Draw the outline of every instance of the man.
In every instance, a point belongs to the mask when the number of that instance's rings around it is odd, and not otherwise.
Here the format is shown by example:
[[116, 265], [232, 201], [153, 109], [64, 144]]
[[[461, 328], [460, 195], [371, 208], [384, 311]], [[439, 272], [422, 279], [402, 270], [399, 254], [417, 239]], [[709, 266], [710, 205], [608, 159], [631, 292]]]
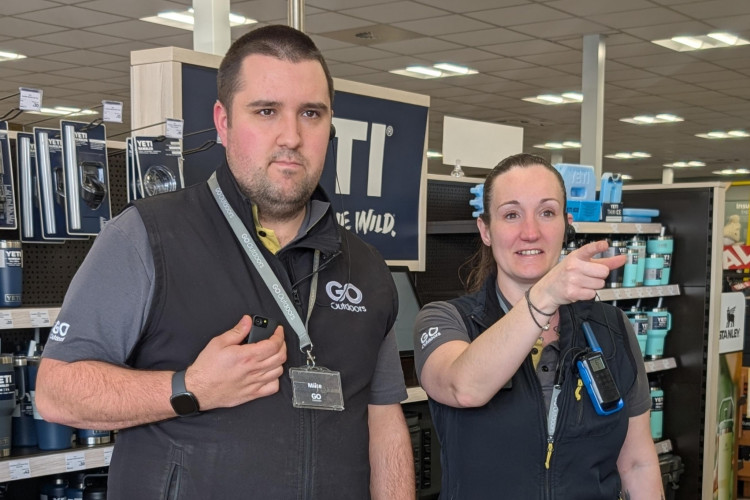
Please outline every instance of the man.
[[[317, 187], [331, 133], [332, 80], [322, 56], [308, 36], [285, 26], [268, 26], [246, 34], [232, 45], [219, 68], [214, 120], [228, 159], [207, 184], [137, 202], [104, 228], [67, 292], [58, 321], [69, 325], [65, 335], [51, 335], [38, 371], [36, 404], [45, 419], [81, 428], [119, 429], [110, 469], [108, 498], [182, 498], [345, 499], [414, 497], [413, 457], [400, 402], [406, 395], [392, 329], [397, 310], [395, 286], [378, 252], [338, 226], [325, 194]], [[267, 340], [246, 344], [251, 325], [263, 317], [278, 320], [281, 325]]]

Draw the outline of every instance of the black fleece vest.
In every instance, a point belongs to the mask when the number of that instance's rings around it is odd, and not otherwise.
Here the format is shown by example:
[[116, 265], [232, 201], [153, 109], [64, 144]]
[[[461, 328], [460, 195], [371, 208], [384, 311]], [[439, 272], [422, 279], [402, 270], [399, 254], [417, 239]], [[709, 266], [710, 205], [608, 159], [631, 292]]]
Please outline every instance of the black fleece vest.
[[[243, 314], [263, 314], [280, 320], [284, 326], [288, 358], [278, 393], [231, 408], [216, 409], [194, 416], [174, 419], [120, 431], [109, 476], [110, 499], [165, 499], [194, 500], [247, 498], [270, 499], [369, 499], [369, 476], [367, 408], [379, 346], [396, 319], [396, 290], [382, 258], [370, 247], [338, 226], [330, 210], [304, 237], [273, 256], [256, 240], [302, 317], [306, 317], [314, 247], [322, 251], [316, 302], [308, 328], [318, 364], [341, 372], [345, 408], [344, 412], [293, 409], [289, 367], [305, 365], [298, 339], [235, 238], [205, 183], [184, 190], [140, 201], [135, 204], [147, 227], [155, 265], [155, 295], [145, 330], [128, 361], [133, 368], [177, 370], [187, 368], [212, 338], [235, 325]], [[240, 194], [225, 164], [216, 174], [225, 195], [248, 228], [252, 228], [251, 204]], [[361, 290], [361, 301], [353, 303], [351, 294], [336, 302], [336, 294], [346, 282]]]
[[[547, 416], [541, 387], [529, 356], [513, 376], [510, 384], [501, 390], [484, 407], [460, 409], [429, 401], [434, 423], [441, 445], [442, 484], [441, 499], [477, 500], [490, 498], [515, 500], [554, 499], [577, 500], [614, 500], [618, 498], [621, 485], [616, 463], [628, 426], [627, 408], [608, 416], [597, 415], [584, 387], [577, 399], [575, 394], [579, 377], [571, 369], [571, 356], [564, 353], [572, 346], [586, 347], [580, 325], [583, 320], [589, 320], [622, 395], [627, 393], [636, 380], [636, 366], [627, 338], [621, 314], [611, 305], [589, 302], [581, 302], [561, 308], [561, 362], [565, 363], [565, 376], [558, 402], [560, 410], [549, 469], [545, 468], [547, 453]], [[473, 340], [504, 314], [498, 304], [493, 275], [479, 292], [449, 301], [457, 307]]]

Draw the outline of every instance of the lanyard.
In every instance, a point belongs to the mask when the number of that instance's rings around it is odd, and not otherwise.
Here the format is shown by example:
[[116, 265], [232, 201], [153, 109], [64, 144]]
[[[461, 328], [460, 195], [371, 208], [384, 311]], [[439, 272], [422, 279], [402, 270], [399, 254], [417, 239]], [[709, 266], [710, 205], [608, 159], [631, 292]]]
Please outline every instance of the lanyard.
[[291, 326], [299, 338], [301, 351], [307, 352], [308, 364], [314, 365], [314, 359], [311, 353], [313, 345], [307, 332], [307, 325], [316, 299], [320, 250], [315, 250], [313, 266], [313, 275], [309, 300], [307, 318], [303, 324], [292, 303], [276, 275], [270, 267], [259, 248], [255, 244], [246, 227], [235, 213], [219, 186], [214, 172], [207, 182], [216, 201], [248, 257], [257, 270]]

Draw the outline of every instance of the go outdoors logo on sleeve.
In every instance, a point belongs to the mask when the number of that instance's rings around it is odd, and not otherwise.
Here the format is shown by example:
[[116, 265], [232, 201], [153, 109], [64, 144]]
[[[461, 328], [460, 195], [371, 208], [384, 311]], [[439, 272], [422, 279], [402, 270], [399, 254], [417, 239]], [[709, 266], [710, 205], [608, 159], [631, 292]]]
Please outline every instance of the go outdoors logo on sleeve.
[[363, 294], [357, 287], [350, 283], [342, 284], [336, 281], [330, 281], [326, 286], [326, 292], [333, 302], [331, 304], [331, 308], [337, 310], [344, 310], [352, 312], [367, 312], [365, 305], [359, 305], [363, 298]]
[[64, 340], [70, 326], [69, 324], [64, 322], [56, 321], [50, 333], [48, 339], [61, 342]]
[[423, 350], [434, 340], [441, 335], [438, 327], [431, 327], [420, 335], [420, 341]]

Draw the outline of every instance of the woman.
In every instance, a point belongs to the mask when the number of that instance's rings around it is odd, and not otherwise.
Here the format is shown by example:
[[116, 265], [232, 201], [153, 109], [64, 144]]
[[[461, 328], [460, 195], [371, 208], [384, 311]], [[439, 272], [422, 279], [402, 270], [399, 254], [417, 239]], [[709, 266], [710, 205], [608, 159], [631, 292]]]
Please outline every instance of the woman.
[[[487, 177], [484, 187], [484, 212], [477, 222], [483, 245], [469, 284], [474, 293], [446, 302], [433, 302], [422, 308], [415, 325], [416, 364], [421, 384], [428, 394], [432, 417], [441, 445], [442, 499], [518, 499], [553, 498], [579, 500], [592, 499], [662, 499], [663, 493], [661, 474], [649, 427], [650, 396], [644, 366], [633, 330], [621, 311], [610, 305], [593, 301], [611, 269], [624, 265], [624, 255], [603, 259], [592, 258], [607, 248], [606, 240], [587, 244], [558, 263], [567, 227], [564, 182], [558, 171], [542, 158], [522, 153], [501, 161]], [[580, 377], [576, 363], [589, 351], [582, 323], [590, 325], [624, 403], [621, 410], [600, 416]]]

